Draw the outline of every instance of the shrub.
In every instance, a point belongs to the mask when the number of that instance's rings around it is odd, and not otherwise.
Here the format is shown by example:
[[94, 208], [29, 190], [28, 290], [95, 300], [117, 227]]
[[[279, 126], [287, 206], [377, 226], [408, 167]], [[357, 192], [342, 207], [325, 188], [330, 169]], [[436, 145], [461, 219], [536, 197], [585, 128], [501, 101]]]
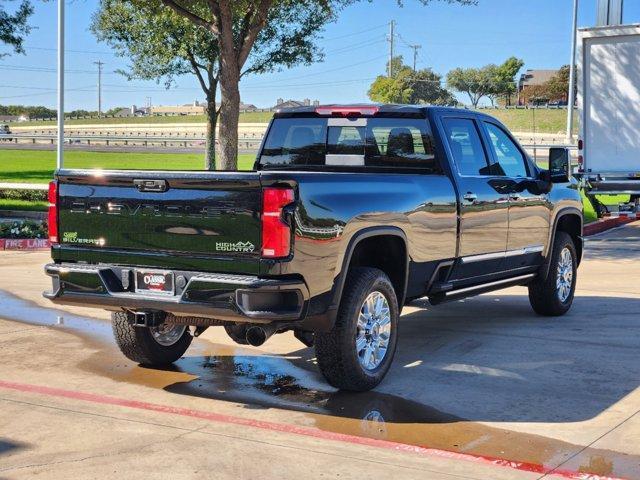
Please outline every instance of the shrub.
[[47, 201], [47, 197], [48, 195], [47, 191], [37, 190], [27, 190], [9, 189], [0, 190], [0, 199], [20, 200], [31, 201]]
[[23, 238], [47, 238], [48, 235], [46, 222], [42, 222], [29, 220], [19, 220], [21, 221], [0, 222], [0, 238], [16, 239]]

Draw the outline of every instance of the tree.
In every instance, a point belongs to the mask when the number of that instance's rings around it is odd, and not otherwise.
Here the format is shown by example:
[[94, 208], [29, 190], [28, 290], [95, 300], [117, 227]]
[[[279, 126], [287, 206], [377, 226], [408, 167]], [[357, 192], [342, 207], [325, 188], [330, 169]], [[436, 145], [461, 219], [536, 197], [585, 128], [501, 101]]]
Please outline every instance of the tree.
[[510, 106], [511, 104], [511, 98], [516, 92], [516, 75], [524, 65], [524, 61], [513, 56], [509, 58], [498, 67], [495, 80], [498, 86], [500, 92], [499, 95], [503, 97], [505, 105]]
[[477, 108], [479, 102], [484, 96], [488, 97], [494, 107], [499, 97], [505, 97], [505, 104], [510, 104], [511, 95], [516, 92], [515, 83], [515, 76], [525, 63], [522, 60], [515, 57], [510, 57], [505, 62], [500, 65], [490, 64], [480, 68], [470, 68], [466, 69], [458, 68], [450, 71], [447, 77], [447, 83], [450, 88], [467, 94], [474, 108]]
[[568, 95], [569, 89], [570, 65], [566, 65], [561, 67], [558, 71], [545, 85], [549, 98], [556, 100], [564, 100]]
[[119, 72], [129, 79], [153, 80], [164, 84], [168, 90], [175, 84], [177, 77], [190, 74], [196, 77], [206, 99], [205, 111], [207, 119], [205, 157], [205, 169], [215, 169], [216, 161], [216, 127], [218, 116], [216, 101], [219, 70], [219, 59], [217, 42], [212, 33], [195, 25], [185, 18], [166, 8], [157, 0], [149, 0], [130, 3], [125, 0], [102, 0], [100, 7], [93, 19], [91, 28], [97, 38], [113, 47], [120, 56], [126, 56], [131, 60], [128, 70]]
[[[0, 5], [0, 44], [4, 44], [10, 46], [15, 53], [24, 53], [23, 44], [24, 38], [31, 30], [28, 24], [28, 20], [34, 11], [31, 3], [27, 0], [23, 0], [15, 11], [12, 13], [7, 12], [4, 7]], [[0, 53], [0, 58], [9, 55]]]
[[491, 75], [491, 69], [481, 68], [457, 68], [450, 71], [447, 75], [447, 85], [454, 90], [464, 93], [468, 95], [473, 107], [477, 108], [479, 101], [485, 96], [491, 93], [492, 82]]
[[378, 76], [372, 84], [368, 92], [369, 98], [376, 102], [389, 103], [427, 104], [438, 105], [454, 105], [456, 101], [452, 94], [446, 89], [442, 87], [442, 77], [429, 69], [423, 69], [414, 72], [412, 68], [402, 63], [402, 56], [393, 58], [393, 77]]
[[[220, 110], [220, 164], [223, 169], [235, 169], [237, 164], [237, 146], [240, 97], [239, 83], [243, 75], [251, 72], [260, 73], [272, 71], [282, 66], [289, 67], [299, 64], [308, 64], [322, 57], [315, 43], [320, 28], [328, 22], [334, 20], [341, 9], [361, 0], [161, 0], [163, 4], [196, 25], [208, 31], [216, 38], [220, 57], [220, 84], [222, 99]], [[448, 3], [474, 4], [476, 0], [444, 0]], [[423, 4], [428, 4], [432, 0], [418, 0]], [[130, 0], [138, 4], [143, 0]]]

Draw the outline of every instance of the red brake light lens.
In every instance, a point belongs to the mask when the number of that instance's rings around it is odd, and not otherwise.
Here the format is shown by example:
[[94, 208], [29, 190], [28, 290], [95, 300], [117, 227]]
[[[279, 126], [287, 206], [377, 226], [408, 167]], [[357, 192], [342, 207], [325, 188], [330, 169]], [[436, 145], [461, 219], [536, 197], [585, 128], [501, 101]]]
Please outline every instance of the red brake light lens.
[[49, 207], [48, 210], [48, 231], [49, 241], [53, 244], [59, 242], [58, 237], [58, 184], [56, 180], [49, 183], [48, 196]]
[[271, 187], [263, 189], [262, 239], [262, 257], [267, 258], [281, 258], [289, 256], [291, 245], [291, 227], [283, 220], [283, 208], [294, 201], [294, 191], [289, 188], [276, 188]]
[[371, 115], [375, 115], [379, 111], [379, 107], [375, 106], [346, 106], [342, 107], [338, 106], [328, 106], [326, 107], [317, 107], [315, 110], [317, 114], [322, 115], [337, 115], [344, 116]]

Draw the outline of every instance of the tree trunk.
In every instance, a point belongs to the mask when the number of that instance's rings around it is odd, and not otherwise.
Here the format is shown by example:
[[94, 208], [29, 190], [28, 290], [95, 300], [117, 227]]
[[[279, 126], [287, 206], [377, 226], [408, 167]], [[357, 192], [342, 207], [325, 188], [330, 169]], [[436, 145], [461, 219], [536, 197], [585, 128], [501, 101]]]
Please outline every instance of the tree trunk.
[[237, 170], [239, 111], [240, 106], [239, 75], [237, 72], [226, 71], [221, 68], [221, 77], [220, 81], [221, 93], [221, 104], [219, 112], [220, 118], [220, 126], [219, 130], [220, 144], [219, 167], [222, 170]]
[[210, 91], [214, 93], [208, 95], [207, 100], [207, 108], [206, 112], [207, 118], [205, 156], [205, 170], [216, 170], [216, 129], [218, 113], [216, 106], [216, 87], [212, 86]]

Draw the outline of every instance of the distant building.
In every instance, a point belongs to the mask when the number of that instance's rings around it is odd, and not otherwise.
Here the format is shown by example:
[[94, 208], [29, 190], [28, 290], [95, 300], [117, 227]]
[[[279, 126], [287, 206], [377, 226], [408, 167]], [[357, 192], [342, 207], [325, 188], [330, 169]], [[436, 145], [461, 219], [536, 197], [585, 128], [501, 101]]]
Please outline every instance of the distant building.
[[542, 87], [558, 73], [558, 70], [528, 70], [521, 74], [518, 84], [518, 105], [527, 105], [532, 103], [532, 97], [536, 97], [536, 101], [543, 101], [543, 103], [548, 103], [567, 104], [567, 94], [563, 94], [561, 98], [540, 98], [540, 92]]
[[150, 112], [150, 107], [138, 107], [135, 105], [130, 106], [132, 107], [126, 108], [122, 108], [114, 112], [113, 111], [113, 116], [118, 117], [137, 117], [148, 116]]
[[205, 112], [205, 106], [196, 100], [191, 104], [171, 106], [154, 106], [150, 107], [150, 113], [153, 115], [203, 115]]
[[12, 115], [0, 115], [0, 123], [21, 122], [25, 122], [30, 120], [29, 116], [25, 115], [18, 115], [20, 116]]
[[303, 100], [292, 100], [294, 99], [285, 100], [279, 97], [276, 104], [273, 108], [275, 109], [296, 107], [307, 106], [319, 106], [320, 102], [317, 100], [312, 101], [307, 98]]
[[[201, 102], [197, 100], [191, 104], [172, 106], [154, 106], [150, 107], [150, 114], [155, 115], [204, 115], [206, 110], [206, 102]], [[259, 110], [254, 104], [246, 104], [241, 102], [239, 108], [241, 112]], [[219, 108], [221, 104], [217, 103], [215, 107]]]

